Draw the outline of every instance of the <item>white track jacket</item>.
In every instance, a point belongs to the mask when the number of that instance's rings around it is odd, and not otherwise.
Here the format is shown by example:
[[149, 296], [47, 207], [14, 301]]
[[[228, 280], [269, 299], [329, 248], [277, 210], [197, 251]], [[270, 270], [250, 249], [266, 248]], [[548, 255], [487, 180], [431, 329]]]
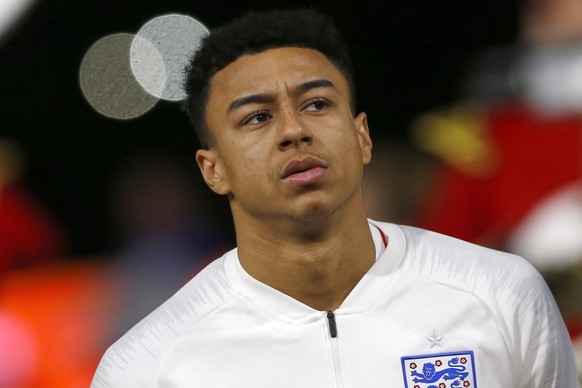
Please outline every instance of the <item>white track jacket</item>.
[[[172, 297], [128, 332], [105, 353], [92, 382], [91, 388], [270, 388], [274, 387], [435, 388], [475, 387], [488, 388], [574, 388], [578, 386], [570, 341], [554, 301], [544, 281], [531, 265], [519, 257], [485, 248], [421, 229], [369, 221], [380, 256], [339, 308], [331, 312], [315, 310], [251, 277], [241, 266], [235, 249], [213, 262]], [[390, 241], [384, 250], [377, 227]]]

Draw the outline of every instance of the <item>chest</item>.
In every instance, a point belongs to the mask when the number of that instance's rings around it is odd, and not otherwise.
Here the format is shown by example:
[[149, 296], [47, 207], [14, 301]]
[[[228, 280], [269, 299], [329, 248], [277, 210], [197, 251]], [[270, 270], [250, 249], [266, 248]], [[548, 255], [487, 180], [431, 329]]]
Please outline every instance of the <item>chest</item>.
[[388, 296], [366, 311], [336, 311], [332, 318], [324, 313], [296, 321], [268, 319], [249, 308], [237, 312], [238, 317], [223, 317], [213, 324], [209, 322], [184, 336], [165, 357], [159, 372], [159, 387], [184, 387], [193, 386], [216, 387], [401, 387], [412, 388], [455, 387], [506, 387], [513, 386], [514, 369], [504, 334], [489, 313], [474, 297], [440, 287], [422, 288]]

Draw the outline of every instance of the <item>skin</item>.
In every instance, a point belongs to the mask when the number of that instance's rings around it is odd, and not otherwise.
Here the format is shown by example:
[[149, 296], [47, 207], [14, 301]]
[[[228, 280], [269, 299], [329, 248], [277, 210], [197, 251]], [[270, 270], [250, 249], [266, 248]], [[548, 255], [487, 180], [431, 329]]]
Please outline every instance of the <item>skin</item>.
[[[285, 47], [242, 56], [215, 74], [212, 79], [206, 113], [206, 118], [212, 139], [209, 149], [197, 150], [196, 159], [206, 183], [217, 193], [228, 196], [234, 220], [239, 258], [242, 266], [254, 278], [318, 310], [331, 311], [338, 307], [374, 262], [375, 250], [365, 214], [361, 186], [364, 165], [370, 162], [372, 145], [365, 113], [354, 116], [351, 110], [349, 87], [341, 72], [322, 54], [310, 49]], [[307, 172], [288, 177], [286, 171], [295, 164], [310, 161]]]
[[525, 42], [535, 46], [557, 45], [572, 42], [579, 42], [582, 38], [582, 1], [578, 0], [531, 0], [526, 2], [521, 17], [521, 33]]

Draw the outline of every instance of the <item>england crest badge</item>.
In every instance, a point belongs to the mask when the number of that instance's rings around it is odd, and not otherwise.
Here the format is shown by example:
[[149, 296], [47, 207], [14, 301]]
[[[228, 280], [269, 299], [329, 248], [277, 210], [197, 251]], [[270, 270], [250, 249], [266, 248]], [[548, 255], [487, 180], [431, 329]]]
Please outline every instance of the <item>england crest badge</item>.
[[426, 355], [406, 356], [402, 357], [402, 366], [405, 385], [406, 388], [463, 388], [467, 387], [476, 388], [477, 386], [475, 371], [474, 355], [472, 351], [461, 351], [457, 352], [443, 353]]

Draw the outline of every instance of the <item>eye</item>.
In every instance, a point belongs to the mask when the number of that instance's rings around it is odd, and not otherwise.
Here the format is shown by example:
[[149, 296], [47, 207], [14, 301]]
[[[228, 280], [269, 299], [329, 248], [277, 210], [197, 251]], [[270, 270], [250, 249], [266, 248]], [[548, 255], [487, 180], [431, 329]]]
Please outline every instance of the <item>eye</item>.
[[273, 117], [268, 113], [266, 112], [255, 112], [244, 119], [241, 124], [244, 125], [252, 125], [259, 124], [268, 120]]
[[331, 105], [328, 101], [324, 99], [319, 98], [309, 101], [304, 110], [310, 112], [321, 111], [326, 109], [330, 107]]

